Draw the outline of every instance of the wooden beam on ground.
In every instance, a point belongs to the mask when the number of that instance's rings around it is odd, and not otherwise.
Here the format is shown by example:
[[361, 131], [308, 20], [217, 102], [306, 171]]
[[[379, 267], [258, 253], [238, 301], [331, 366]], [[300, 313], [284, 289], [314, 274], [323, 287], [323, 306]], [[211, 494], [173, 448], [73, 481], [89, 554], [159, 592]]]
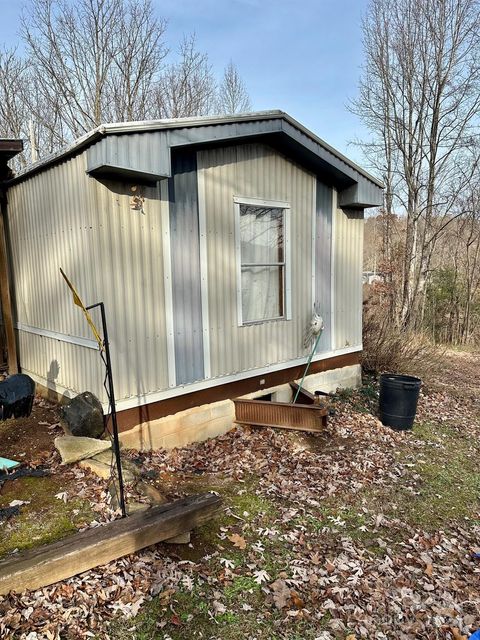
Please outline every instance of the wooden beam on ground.
[[84, 532], [70, 536], [53, 544], [26, 551], [12, 556], [0, 563], [0, 596], [12, 591], [20, 592], [26, 589], [34, 590], [73, 576], [126, 555], [136, 552], [148, 546], [184, 533], [206, 522], [219, 511], [222, 503], [221, 498], [213, 494], [202, 494], [181, 499], [169, 504], [159, 506]]

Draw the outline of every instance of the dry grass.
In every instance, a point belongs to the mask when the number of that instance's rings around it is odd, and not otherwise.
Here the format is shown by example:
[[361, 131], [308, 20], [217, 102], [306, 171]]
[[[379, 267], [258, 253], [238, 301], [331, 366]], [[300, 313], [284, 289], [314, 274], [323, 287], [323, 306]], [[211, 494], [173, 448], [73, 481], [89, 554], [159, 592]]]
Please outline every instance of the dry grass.
[[444, 356], [444, 350], [434, 345], [421, 335], [402, 331], [389, 322], [387, 316], [376, 306], [365, 305], [363, 323], [363, 352], [362, 363], [364, 371], [372, 373], [392, 372], [418, 376], [426, 382], [438, 376], [443, 366]]

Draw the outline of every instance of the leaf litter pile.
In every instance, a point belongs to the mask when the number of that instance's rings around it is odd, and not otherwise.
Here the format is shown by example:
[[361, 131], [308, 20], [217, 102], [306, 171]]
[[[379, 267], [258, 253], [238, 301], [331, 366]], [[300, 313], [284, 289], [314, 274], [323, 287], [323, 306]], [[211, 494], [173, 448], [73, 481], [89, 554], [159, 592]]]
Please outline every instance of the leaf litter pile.
[[[153, 485], [169, 498], [212, 489], [224, 497], [225, 514], [194, 532], [190, 545], [159, 545], [38, 591], [0, 597], [0, 637], [32, 640], [61, 638], [256, 639], [434, 639], [463, 640], [480, 627], [480, 531], [478, 458], [480, 451], [479, 403], [475, 393], [457, 393], [437, 387], [422, 394], [414, 432], [400, 434], [382, 426], [375, 415], [377, 385], [370, 381], [360, 391], [339, 394], [333, 404], [334, 413], [323, 435], [308, 435], [278, 430], [238, 427], [222, 437], [176, 450], [124, 454], [141, 462]], [[94, 527], [114, 516], [105, 493], [96, 492]], [[128, 487], [131, 500], [137, 496], [134, 484]]]

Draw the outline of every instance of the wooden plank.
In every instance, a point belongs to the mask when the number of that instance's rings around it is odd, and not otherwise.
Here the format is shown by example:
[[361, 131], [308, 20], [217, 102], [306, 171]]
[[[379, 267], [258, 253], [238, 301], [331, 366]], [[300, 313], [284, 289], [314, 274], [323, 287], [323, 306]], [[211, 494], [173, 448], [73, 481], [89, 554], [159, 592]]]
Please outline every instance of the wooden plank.
[[23, 141], [20, 139], [14, 139], [0, 138], [0, 151], [6, 155], [11, 154], [15, 155], [19, 153], [23, 150]]
[[[299, 400], [305, 404], [315, 404], [315, 396], [309, 391], [302, 387], [298, 396]], [[289, 382], [290, 386], [294, 392], [295, 395], [300, 387], [296, 382]]]
[[235, 423], [240, 424], [248, 424], [249, 426], [260, 427], [264, 427], [275, 428], [291, 430], [314, 433], [323, 433], [323, 427], [326, 426], [326, 421], [322, 416], [322, 426], [316, 427], [293, 426], [282, 424], [271, 424], [256, 422], [250, 422], [235, 420]]
[[18, 373], [18, 363], [16, 339], [14, 331], [13, 318], [13, 310], [11, 296], [8, 257], [5, 222], [6, 210], [6, 201], [0, 193], [0, 206], [1, 210], [0, 215], [0, 296], [6, 337], [7, 349], [8, 373], [13, 374]]
[[321, 431], [326, 424], [326, 416], [328, 412], [325, 408], [318, 405], [311, 405], [273, 402], [258, 400], [234, 399], [235, 411], [235, 422], [242, 424], [248, 424], [258, 426], [278, 427], [284, 429], [297, 429], [301, 431], [308, 431], [317, 432]]
[[311, 404], [276, 402], [267, 400], [247, 399], [235, 398], [232, 402], [244, 405], [252, 404], [259, 405], [264, 405], [268, 407], [275, 407], [284, 408], [287, 410], [291, 409], [293, 412], [297, 413], [297, 409], [305, 409], [311, 411], [313, 410], [327, 413], [327, 410], [320, 406], [316, 404], [314, 408]]
[[12, 556], [0, 563], [0, 596], [12, 591], [20, 592], [26, 589], [36, 589], [73, 576], [126, 555], [133, 553], [143, 548], [191, 530], [212, 518], [219, 510], [222, 503], [221, 498], [213, 494], [204, 494], [185, 498], [166, 505], [161, 505], [105, 525], [76, 534], [52, 544], [23, 552]]

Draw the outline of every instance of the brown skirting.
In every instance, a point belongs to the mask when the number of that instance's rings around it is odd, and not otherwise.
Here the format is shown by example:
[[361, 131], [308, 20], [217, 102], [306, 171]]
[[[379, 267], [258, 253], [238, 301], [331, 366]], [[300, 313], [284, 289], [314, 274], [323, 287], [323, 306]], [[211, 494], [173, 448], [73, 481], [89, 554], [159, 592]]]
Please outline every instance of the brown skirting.
[[[303, 375], [305, 368], [305, 364], [292, 367], [208, 388], [118, 412], [117, 415], [119, 430], [125, 431], [139, 424], [155, 420], [194, 407], [237, 397], [300, 379]], [[337, 356], [310, 363], [309, 375], [360, 363], [361, 351]]]

